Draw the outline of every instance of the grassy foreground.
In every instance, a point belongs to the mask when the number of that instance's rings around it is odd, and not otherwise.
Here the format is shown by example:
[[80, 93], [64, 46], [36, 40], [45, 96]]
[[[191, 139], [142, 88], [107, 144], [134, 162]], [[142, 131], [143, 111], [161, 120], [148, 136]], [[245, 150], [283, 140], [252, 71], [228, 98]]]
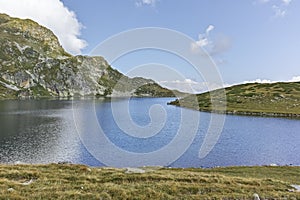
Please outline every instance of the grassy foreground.
[[144, 173], [127, 173], [129, 169], [101, 168], [92, 168], [81, 165], [70, 165], [51, 164], [47, 165], [0, 165], [0, 199], [254, 199], [252, 194], [257, 193], [261, 199], [300, 199], [300, 192], [293, 191], [292, 184], [300, 185], [300, 167], [273, 167], [269, 166], [259, 167], [235, 167], [204, 169], [179, 169], [157, 168], [143, 168]]

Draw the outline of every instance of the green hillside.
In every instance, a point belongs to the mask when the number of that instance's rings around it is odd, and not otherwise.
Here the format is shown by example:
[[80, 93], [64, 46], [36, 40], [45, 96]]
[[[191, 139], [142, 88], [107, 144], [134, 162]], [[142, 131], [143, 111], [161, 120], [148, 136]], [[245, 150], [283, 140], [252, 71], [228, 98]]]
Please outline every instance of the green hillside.
[[[196, 109], [202, 111], [225, 112], [231, 114], [260, 115], [275, 116], [296, 117], [300, 117], [300, 82], [279, 82], [270, 84], [268, 83], [261, 84], [257, 83], [252, 83], [237, 85], [231, 87], [225, 88], [226, 100], [225, 102], [223, 99], [214, 98], [213, 101], [222, 101], [221, 104], [223, 103], [227, 107], [224, 109], [212, 109], [212, 105], [209, 92], [204, 93], [190, 96], [171, 102], [169, 104], [180, 106]], [[213, 94], [217, 94], [221, 92], [221, 90], [215, 90]], [[197, 99], [197, 101], [193, 101], [193, 97]]]
[[79, 55], [75, 56], [70, 55], [63, 49], [55, 35], [48, 29], [31, 20], [14, 18], [4, 14], [0, 14], [0, 99], [25, 98], [54, 97], [95, 96], [109, 96], [113, 95], [128, 96], [149, 96], [164, 97], [175, 96], [176, 91], [171, 91], [156, 84], [153, 80], [141, 78], [130, 78], [122, 74], [110, 66], [105, 59], [99, 56], [93, 57]]

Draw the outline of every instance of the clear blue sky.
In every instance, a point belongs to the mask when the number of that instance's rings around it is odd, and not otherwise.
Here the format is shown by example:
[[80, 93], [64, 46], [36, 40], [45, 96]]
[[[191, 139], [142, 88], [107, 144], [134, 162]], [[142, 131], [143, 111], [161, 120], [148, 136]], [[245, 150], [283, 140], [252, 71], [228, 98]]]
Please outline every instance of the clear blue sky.
[[213, 25], [214, 29], [209, 33], [209, 39], [213, 42], [219, 38], [226, 38], [228, 45], [224, 51], [219, 52], [215, 57], [218, 66], [223, 78], [226, 83], [233, 83], [257, 79], [284, 80], [288, 80], [295, 76], [300, 75], [300, 1], [296, 0], [292, 1], [274, 0], [265, 1], [261, 0], [245, 0], [241, 1], [231, 0], [222, 1], [212, 0], [188, 0], [184, 1], [174, 0], [161, 0], [157, 1], [152, 5], [146, 5], [152, 1], [145, 1], [144, 5], [141, 0], [139, 5], [135, 4], [139, 1], [131, 0], [113, 0], [115, 1], [95, 0], [78, 1], [70, 0], [63, 0], [64, 5], [76, 13], [78, 19], [85, 27], [82, 31], [81, 38], [87, 41], [88, 45], [83, 51], [86, 55], [100, 42], [113, 35], [126, 30], [134, 28], [147, 27], [160, 27], [172, 29], [179, 31], [197, 40], [200, 33], [204, 33], [206, 29], [209, 25]]
[[[16, 17], [30, 18], [51, 29], [58, 37], [64, 48], [74, 54], [88, 54], [100, 43], [111, 36], [130, 29], [148, 27], [159, 27], [171, 29], [181, 32], [194, 39], [196, 45], [201, 46], [210, 53], [217, 64], [225, 83], [230, 84], [259, 79], [265, 79], [274, 81], [289, 80], [296, 76], [300, 82], [300, 0], [294, 0], [218, 0], [110, 0], [88, 0], [84, 1], [76, 0], [0, 0], [0, 11]], [[164, 52], [154, 51], [145, 51], [141, 52], [136, 52], [123, 57], [111, 65], [124, 73], [125, 73], [135, 66], [150, 63], [160, 63], [153, 69], [160, 69], [163, 64], [173, 68], [183, 75], [185, 79], [181, 80], [189, 83], [201, 81], [184, 61]], [[150, 77], [158, 81], [171, 81], [166, 77]], [[163, 75], [169, 72], [154, 70], [154, 74]], [[80, 29], [78, 21], [85, 27]], [[75, 12], [75, 16], [69, 11]]]

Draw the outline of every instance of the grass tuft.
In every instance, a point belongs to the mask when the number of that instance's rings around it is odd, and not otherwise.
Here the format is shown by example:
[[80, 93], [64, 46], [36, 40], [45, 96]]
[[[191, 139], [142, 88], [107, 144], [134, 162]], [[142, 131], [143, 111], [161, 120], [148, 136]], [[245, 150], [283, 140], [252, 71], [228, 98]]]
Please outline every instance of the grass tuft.
[[64, 165], [51, 164], [47, 165], [4, 165], [0, 166], [0, 198], [3, 199], [253, 199], [253, 194], [258, 193], [261, 199], [300, 199], [300, 192], [290, 192], [292, 184], [300, 184], [299, 173], [300, 175], [300, 167], [271, 167], [267, 166], [259, 167], [235, 167], [204, 169], [178, 169], [156, 168], [143, 168], [146, 172], [142, 174], [127, 174], [125, 169], [105, 168], [91, 168], [81, 165]]

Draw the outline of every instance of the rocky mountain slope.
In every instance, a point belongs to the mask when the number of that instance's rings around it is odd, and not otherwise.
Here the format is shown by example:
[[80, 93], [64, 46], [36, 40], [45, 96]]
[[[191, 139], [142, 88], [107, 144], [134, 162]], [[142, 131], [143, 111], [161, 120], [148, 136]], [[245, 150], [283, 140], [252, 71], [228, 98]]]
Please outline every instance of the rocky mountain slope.
[[[253, 115], [278, 116], [279, 117], [300, 117], [300, 82], [280, 82], [271, 84], [267, 83], [263, 84], [256, 83], [252, 83], [237, 85], [231, 87], [225, 88], [226, 101], [222, 103], [228, 105], [224, 108], [219, 110], [213, 110], [210, 97], [210, 93], [208, 92], [196, 95], [197, 105], [195, 105], [195, 96], [191, 96], [176, 100], [169, 104], [180, 106], [196, 109], [203, 111], [224, 112], [230, 114]], [[216, 98], [214, 101], [223, 101], [225, 100]], [[218, 90], [214, 91], [214, 93], [217, 94]]]
[[[62, 47], [58, 41], [57, 37], [48, 29], [31, 20], [25, 20], [16, 18], [12, 18], [4, 14], [0, 14], [0, 99], [10, 98], [33, 97], [46, 97], [57, 96], [61, 97], [97, 95], [102, 96], [109, 96], [113, 94], [119, 95], [150, 96], [174, 96], [173, 92], [156, 84], [153, 80], [141, 78], [128, 78], [116, 70], [112, 69], [110, 65], [101, 57], [73, 56], [67, 53]], [[142, 86], [137, 89], [136, 86]]]

